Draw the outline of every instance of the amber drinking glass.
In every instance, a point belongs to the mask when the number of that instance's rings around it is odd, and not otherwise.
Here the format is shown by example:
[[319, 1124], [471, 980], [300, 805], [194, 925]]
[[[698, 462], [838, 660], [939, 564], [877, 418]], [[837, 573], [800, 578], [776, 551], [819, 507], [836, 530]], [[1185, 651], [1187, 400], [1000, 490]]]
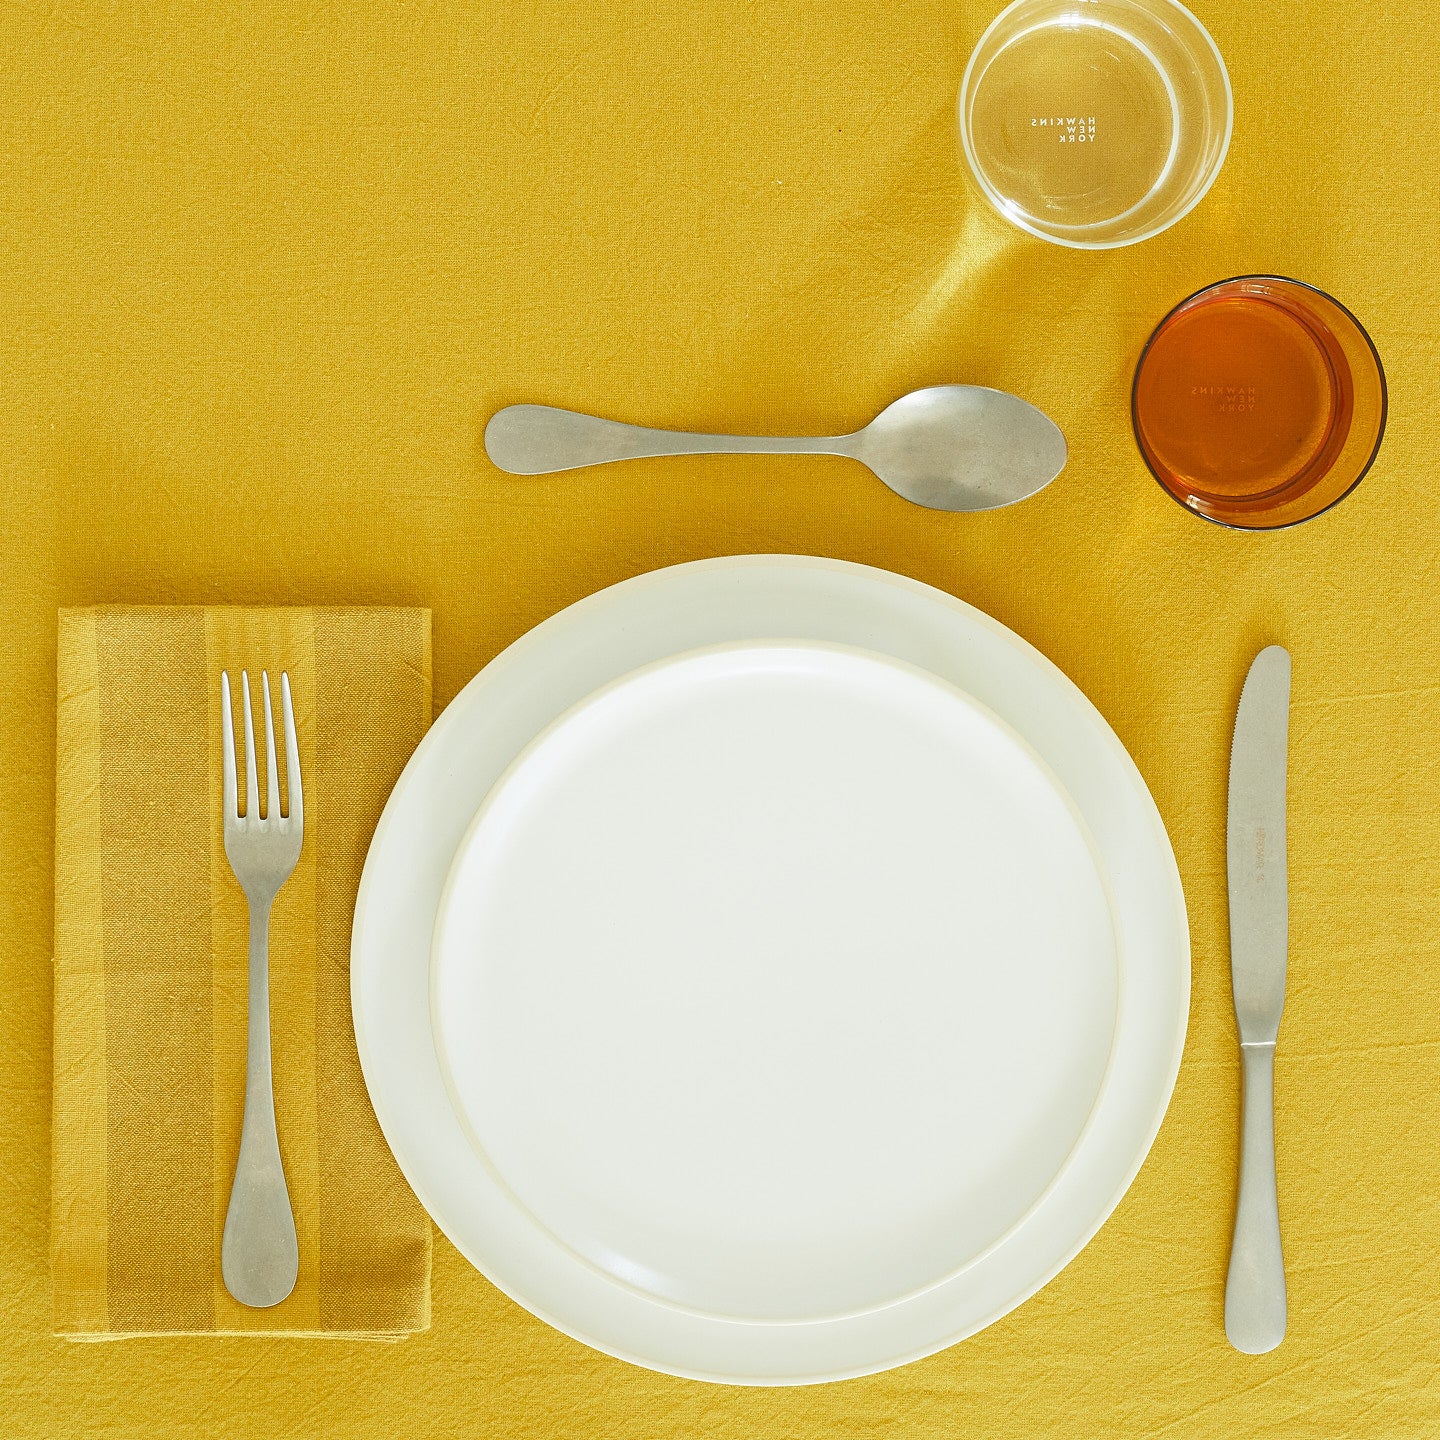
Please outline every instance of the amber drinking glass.
[[1151, 335], [1137, 367], [1132, 402], [1134, 429], [1142, 456], [1163, 487], [1191, 512], [1221, 524], [1250, 530], [1282, 528], [1309, 519], [1334, 505], [1356, 486], [1376, 457], [1385, 426], [1387, 402], [1384, 374], [1378, 353], [1360, 322], [1341, 303], [1312, 286], [1280, 276], [1238, 276], [1202, 290], [1172, 309]]

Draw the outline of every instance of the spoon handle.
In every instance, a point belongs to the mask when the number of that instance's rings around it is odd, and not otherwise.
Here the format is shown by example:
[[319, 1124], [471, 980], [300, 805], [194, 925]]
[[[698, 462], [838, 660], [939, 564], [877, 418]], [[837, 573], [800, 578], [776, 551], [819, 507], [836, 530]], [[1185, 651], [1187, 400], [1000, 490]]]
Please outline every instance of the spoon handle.
[[711, 453], [802, 453], [848, 455], [847, 438], [748, 437], [661, 430], [621, 423], [548, 406], [521, 404], [500, 409], [487, 424], [484, 440], [488, 457], [498, 468], [512, 474], [533, 475], [634, 458]]

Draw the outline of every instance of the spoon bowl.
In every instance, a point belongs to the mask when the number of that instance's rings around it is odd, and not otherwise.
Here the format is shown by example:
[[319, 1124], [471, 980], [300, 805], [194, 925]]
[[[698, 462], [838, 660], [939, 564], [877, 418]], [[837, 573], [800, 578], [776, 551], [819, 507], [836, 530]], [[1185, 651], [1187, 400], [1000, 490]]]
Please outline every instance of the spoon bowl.
[[1057, 476], [1066, 464], [1067, 448], [1062, 432], [1042, 411], [1009, 393], [973, 386], [937, 386], [913, 392], [892, 403], [868, 425], [849, 438], [855, 443], [849, 452], [903, 498], [930, 508], [960, 512], [999, 508], [1031, 496]]
[[1066, 441], [1057, 426], [1041, 410], [1009, 393], [979, 386], [947, 385], [917, 390], [894, 402], [859, 432], [831, 437], [748, 437], [650, 429], [541, 405], [511, 405], [493, 415], [484, 432], [489, 460], [506, 473], [529, 475], [550, 473], [624, 459], [706, 453], [796, 453], [837, 455], [861, 461], [901, 498], [929, 508], [954, 512], [982, 511], [1009, 505], [1037, 493], [1060, 473], [1067, 459]]

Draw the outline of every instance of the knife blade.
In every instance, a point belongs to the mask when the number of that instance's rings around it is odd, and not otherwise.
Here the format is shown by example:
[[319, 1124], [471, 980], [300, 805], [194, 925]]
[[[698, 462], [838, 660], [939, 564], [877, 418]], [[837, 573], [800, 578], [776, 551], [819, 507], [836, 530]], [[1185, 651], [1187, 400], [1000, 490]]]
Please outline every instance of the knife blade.
[[1288, 940], [1286, 828], [1286, 774], [1292, 657], [1283, 647], [1271, 646], [1258, 653], [1242, 688], [1232, 744], [1228, 794], [1227, 863], [1232, 984], [1242, 1060], [1243, 1090], [1240, 1177], [1225, 1303], [1225, 1329], [1232, 1346], [1245, 1353], [1266, 1353], [1282, 1341], [1288, 1321], [1275, 1172], [1273, 1062], [1284, 1001]]

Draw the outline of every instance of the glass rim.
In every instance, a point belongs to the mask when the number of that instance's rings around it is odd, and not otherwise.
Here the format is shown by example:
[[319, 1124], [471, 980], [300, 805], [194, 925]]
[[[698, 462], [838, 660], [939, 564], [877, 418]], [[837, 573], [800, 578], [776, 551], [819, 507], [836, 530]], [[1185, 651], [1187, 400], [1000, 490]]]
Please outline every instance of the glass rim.
[[[1205, 284], [1173, 305], [1151, 330], [1136, 362], [1131, 385], [1131, 412], [1132, 432], [1140, 458], [1160, 489], [1188, 515], [1225, 529], [1244, 533], [1271, 532], [1293, 529], [1330, 511], [1353, 492], [1370, 471], [1378, 457], [1388, 423], [1388, 382], [1380, 353], [1366, 327], [1348, 306], [1318, 285], [1276, 273], [1252, 271]], [[1174, 316], [1194, 301], [1208, 293], [1244, 281], [1277, 281], [1318, 295], [1338, 309], [1352, 324], [1367, 346], [1374, 361], [1380, 394], [1377, 432], [1368, 456], [1350, 484], [1319, 509], [1298, 518], [1267, 524], [1241, 524], [1205, 513], [1190, 506], [1165, 483], [1151, 462], [1140, 434], [1138, 398], [1139, 379], [1146, 358], [1160, 333]]]
[[971, 86], [976, 60], [984, 43], [1009, 14], [1024, 7], [1034, 5], [1038, 0], [1011, 0], [986, 26], [972, 49], [962, 76], [957, 99], [960, 139], [968, 170], [988, 202], [1007, 223], [1047, 243], [1078, 250], [1109, 250], [1143, 242], [1167, 230], [1189, 214], [1210, 191], [1223, 168], [1233, 136], [1234, 120], [1233, 87], [1224, 58], [1208, 28], [1181, 0], [1144, 0], [1150, 4], [1179, 13], [1189, 21], [1206, 43], [1218, 67], [1226, 100], [1220, 147], [1208, 174], [1193, 196], [1174, 215], [1135, 234], [1112, 240], [1091, 240], [1063, 237], [1047, 232], [1015, 214], [1010, 202], [984, 177], [971, 141], [970, 127], [964, 102]]

